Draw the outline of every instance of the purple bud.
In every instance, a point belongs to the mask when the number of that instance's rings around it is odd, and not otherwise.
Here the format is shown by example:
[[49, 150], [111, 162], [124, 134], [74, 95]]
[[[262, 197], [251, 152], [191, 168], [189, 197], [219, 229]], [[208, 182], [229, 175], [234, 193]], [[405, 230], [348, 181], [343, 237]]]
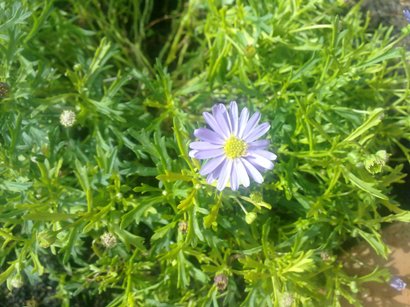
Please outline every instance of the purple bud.
[[391, 287], [398, 291], [402, 291], [407, 285], [402, 279], [396, 276], [395, 276], [391, 278], [390, 283], [389, 283]]
[[406, 8], [406, 9], [403, 10], [403, 14], [406, 20], [410, 23], [410, 10]]

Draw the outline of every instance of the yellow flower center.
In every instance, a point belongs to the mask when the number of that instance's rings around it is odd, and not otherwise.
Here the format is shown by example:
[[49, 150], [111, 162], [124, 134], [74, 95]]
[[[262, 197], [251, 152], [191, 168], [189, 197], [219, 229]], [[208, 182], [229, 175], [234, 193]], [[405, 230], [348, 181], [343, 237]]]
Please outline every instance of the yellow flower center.
[[228, 158], [233, 159], [238, 158], [245, 155], [248, 147], [246, 142], [234, 136], [230, 136], [226, 141], [224, 145], [224, 148], [225, 154]]

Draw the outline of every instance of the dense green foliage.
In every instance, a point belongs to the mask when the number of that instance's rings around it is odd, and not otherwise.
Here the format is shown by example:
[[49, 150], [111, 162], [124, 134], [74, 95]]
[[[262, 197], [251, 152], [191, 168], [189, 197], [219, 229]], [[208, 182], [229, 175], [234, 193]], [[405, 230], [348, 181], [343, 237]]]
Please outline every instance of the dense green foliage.
[[[11, 289], [26, 284], [36, 285], [42, 276], [55, 281], [56, 298], [64, 304], [100, 302], [105, 306], [313, 306], [338, 306], [342, 297], [353, 303], [363, 281], [389, 279], [388, 272], [377, 270], [367, 276], [349, 276], [338, 259], [346, 243], [365, 240], [383, 257], [388, 253], [379, 233], [382, 222], [410, 221], [410, 213], [403, 209], [392, 191], [394, 185], [404, 181], [403, 165], [410, 160], [409, 65], [406, 61], [406, 50], [399, 45], [410, 29], [393, 36], [389, 26], [370, 29], [358, 6], [348, 7], [341, 1], [317, 0], [216, 0], [164, 1], [144, 0], [92, 1], [24, 1], [2, 0], [0, 5], [0, 201], [0, 281]], [[262, 120], [270, 123], [271, 150], [279, 156], [274, 170], [265, 174], [265, 183], [235, 192], [226, 189], [220, 194], [197, 173], [201, 163], [187, 156], [194, 129], [205, 125], [201, 114], [217, 102], [232, 100], [262, 114]], [[60, 122], [60, 114], [68, 109], [76, 115], [75, 124]]]

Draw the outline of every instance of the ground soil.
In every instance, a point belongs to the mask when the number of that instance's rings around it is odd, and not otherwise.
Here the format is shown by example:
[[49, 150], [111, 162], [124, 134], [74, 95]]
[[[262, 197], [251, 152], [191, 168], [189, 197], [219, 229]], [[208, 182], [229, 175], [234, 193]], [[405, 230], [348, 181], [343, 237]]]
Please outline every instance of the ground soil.
[[[344, 260], [344, 266], [346, 271], [351, 275], [363, 276], [373, 271], [375, 267], [387, 268], [393, 276], [400, 277], [408, 286], [400, 292], [390, 286], [388, 281], [380, 283], [370, 282], [363, 285], [364, 289], [361, 289], [359, 293], [364, 307], [410, 307], [410, 223], [402, 223], [398, 222], [388, 226], [382, 230], [382, 238], [391, 251], [387, 260], [377, 255], [371, 247], [365, 242], [362, 243], [352, 248]], [[347, 302], [344, 306], [350, 306]]]

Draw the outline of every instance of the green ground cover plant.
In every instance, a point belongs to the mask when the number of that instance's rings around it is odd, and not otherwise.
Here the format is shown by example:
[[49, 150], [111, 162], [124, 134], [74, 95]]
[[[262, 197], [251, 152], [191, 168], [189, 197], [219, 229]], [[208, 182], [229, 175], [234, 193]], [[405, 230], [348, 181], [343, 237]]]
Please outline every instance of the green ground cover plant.
[[[349, 6], [344, 1], [318, 0], [221, 0], [157, 1], [151, 0], [85, 1], [25, 1], [1, 0], [0, 8], [0, 270], [1, 298], [12, 306], [32, 304], [57, 306], [339, 306], [342, 300], [358, 305], [361, 285], [370, 280], [389, 282], [390, 274], [383, 268], [372, 268], [374, 273], [364, 276], [350, 276], [344, 271], [341, 256], [349, 245], [365, 240], [380, 256], [387, 257], [388, 253], [379, 233], [383, 223], [410, 221], [409, 206], [396, 190], [404, 187], [406, 172], [404, 168], [410, 160], [409, 73], [408, 52], [402, 42], [410, 32], [410, 26], [395, 32], [388, 24], [369, 29], [369, 17], [360, 10], [360, 4]], [[264, 182], [234, 191], [226, 188], [221, 192], [198, 173], [202, 162], [188, 156], [194, 129], [206, 126], [202, 114], [219, 101], [227, 105], [232, 100], [253, 112], [259, 111], [271, 127], [267, 135], [271, 144], [269, 148], [278, 157], [273, 170], [264, 173]]]

